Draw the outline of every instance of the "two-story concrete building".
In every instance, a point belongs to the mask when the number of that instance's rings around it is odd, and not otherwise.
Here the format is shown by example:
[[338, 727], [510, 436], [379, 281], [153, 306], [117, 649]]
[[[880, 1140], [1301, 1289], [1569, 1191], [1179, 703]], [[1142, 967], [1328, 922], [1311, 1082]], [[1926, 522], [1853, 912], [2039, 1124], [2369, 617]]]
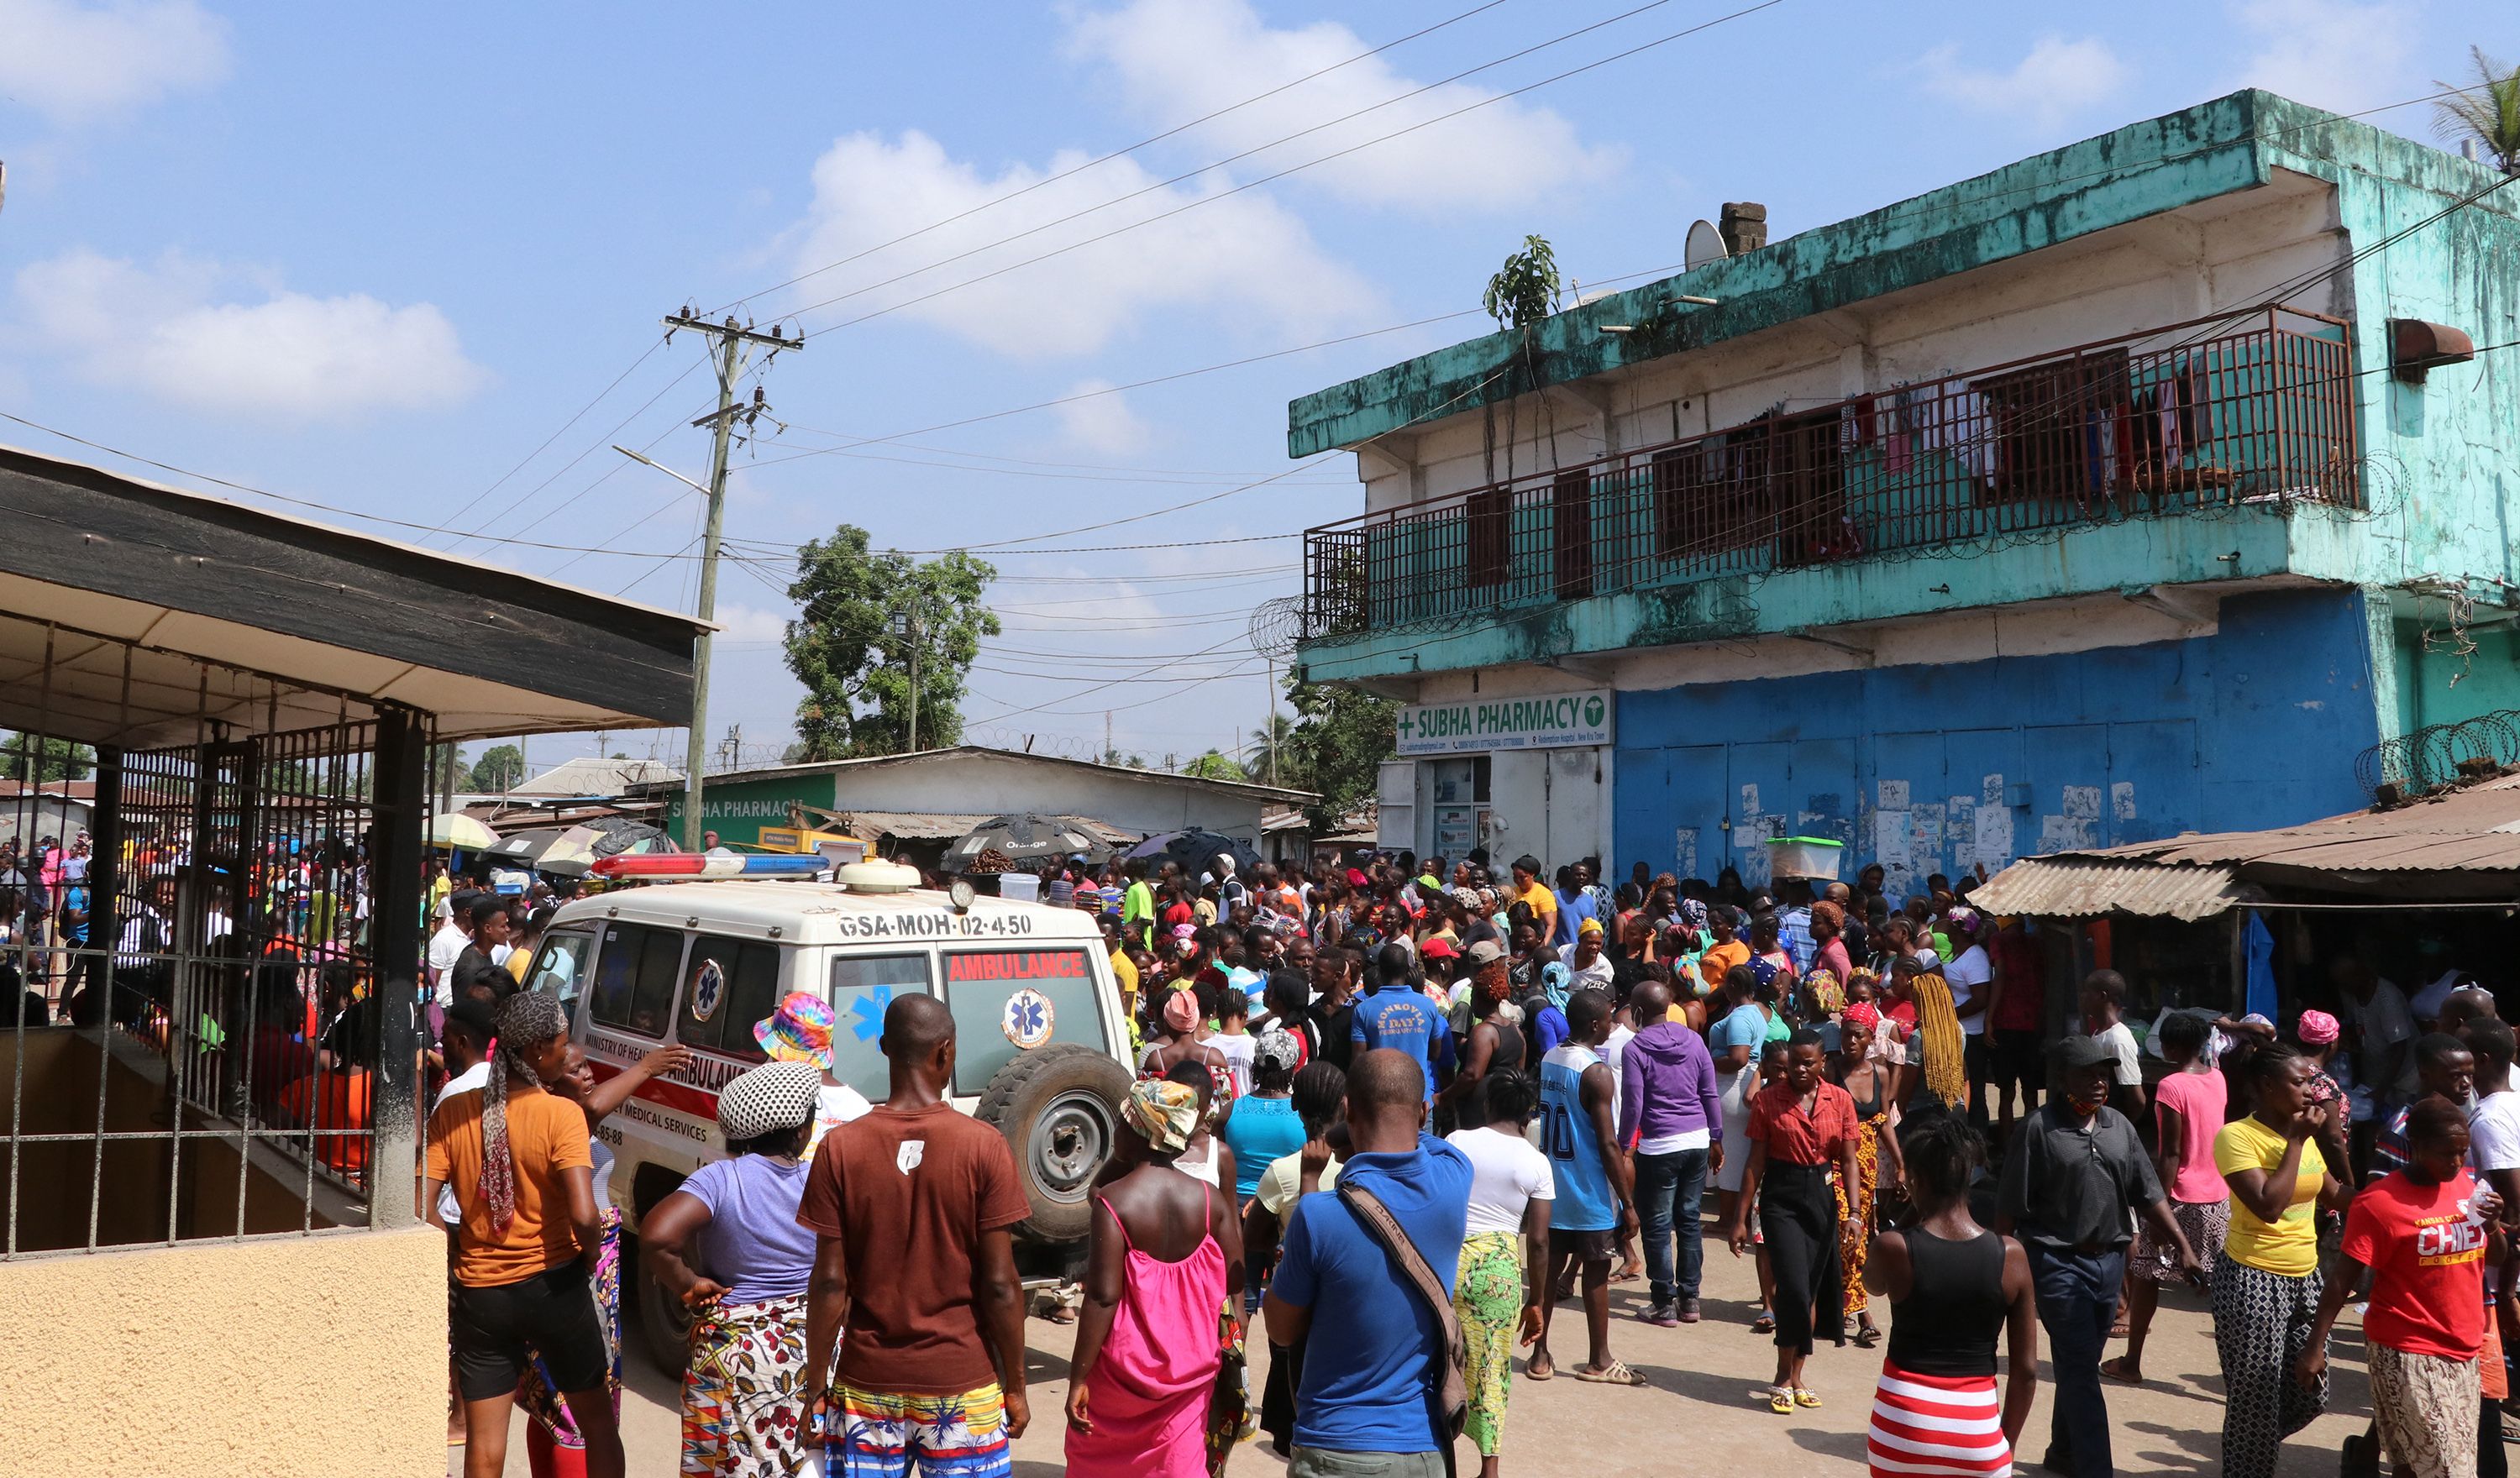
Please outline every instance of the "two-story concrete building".
[[1299, 659], [1310, 680], [1357, 684], [1407, 701], [1381, 796], [1384, 845], [1628, 863], [1763, 880], [1770, 835], [1829, 834], [1906, 882], [2047, 850], [2296, 822], [2359, 806], [2381, 740], [2520, 703], [2512, 536], [2520, 506], [2520, 356], [2491, 350], [2520, 336], [2520, 188], [2487, 166], [2254, 90], [2196, 106], [1560, 312], [1529, 330], [1461, 343], [1292, 402], [1289, 453], [1357, 452], [1365, 514], [1308, 532]]

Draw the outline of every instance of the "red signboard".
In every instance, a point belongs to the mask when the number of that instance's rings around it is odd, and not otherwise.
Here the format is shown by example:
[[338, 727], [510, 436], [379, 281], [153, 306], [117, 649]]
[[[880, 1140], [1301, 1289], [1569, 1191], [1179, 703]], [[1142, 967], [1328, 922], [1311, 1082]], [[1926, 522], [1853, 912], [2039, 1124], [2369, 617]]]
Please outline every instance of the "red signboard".
[[1074, 950], [1050, 950], [967, 953], [948, 953], [945, 958], [946, 979], [952, 984], [976, 982], [1089, 978], [1090, 970], [1085, 953]]

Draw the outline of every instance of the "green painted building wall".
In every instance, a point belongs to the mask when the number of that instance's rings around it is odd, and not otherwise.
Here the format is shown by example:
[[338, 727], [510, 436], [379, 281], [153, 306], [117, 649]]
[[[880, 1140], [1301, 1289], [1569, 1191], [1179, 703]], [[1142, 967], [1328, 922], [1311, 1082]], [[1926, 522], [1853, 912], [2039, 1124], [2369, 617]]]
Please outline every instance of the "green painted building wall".
[[[711, 781], [703, 784], [701, 811], [702, 830], [717, 830], [724, 845], [756, 845], [761, 828], [788, 826], [788, 805], [792, 801], [829, 809], [835, 805], [835, 780], [830, 772], [722, 783]], [[685, 793], [676, 791], [668, 798], [664, 829], [679, 841], [685, 803]]]

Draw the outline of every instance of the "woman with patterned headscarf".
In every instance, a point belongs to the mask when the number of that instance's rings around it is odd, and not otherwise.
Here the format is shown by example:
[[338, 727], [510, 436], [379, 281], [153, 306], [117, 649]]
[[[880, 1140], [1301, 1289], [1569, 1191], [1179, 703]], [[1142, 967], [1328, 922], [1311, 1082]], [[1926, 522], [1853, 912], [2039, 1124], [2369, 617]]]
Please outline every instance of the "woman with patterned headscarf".
[[1899, 1108], [1895, 1093], [1897, 1069], [1870, 1050], [1880, 1028], [1880, 1016], [1870, 1002], [1857, 1001], [1845, 1006], [1840, 1017], [1840, 1049], [1833, 1077], [1853, 1101], [1857, 1122], [1855, 1186], [1840, 1183], [1834, 1187], [1839, 1215], [1840, 1254], [1845, 1273], [1843, 1318], [1857, 1321], [1856, 1342], [1870, 1349], [1879, 1336], [1864, 1281], [1882, 1162], [1889, 1161], [1892, 1184], [1897, 1184]]
[[[1239, 1350], [1241, 1332], [1231, 1302], [1241, 1286], [1243, 1263], [1239, 1224], [1227, 1193], [1179, 1170], [1174, 1163], [1200, 1128], [1197, 1091], [1168, 1080], [1134, 1083], [1120, 1114], [1125, 1127], [1094, 1201], [1085, 1282], [1066, 1405], [1065, 1457], [1075, 1478], [1202, 1478], [1210, 1471], [1211, 1414], [1227, 1346]], [[1226, 1452], [1239, 1434], [1241, 1412], [1227, 1402]]]
[[815, 1131], [822, 1070], [810, 1060], [766, 1061], [734, 1078], [719, 1095], [717, 1119], [729, 1154], [701, 1167], [650, 1212], [639, 1229], [641, 1250], [661, 1286], [696, 1314], [683, 1386], [681, 1474], [728, 1478], [787, 1478], [815, 1471], [820, 1455], [811, 1448], [801, 1418], [819, 1385], [807, 1373], [806, 1294], [816, 1253], [816, 1235], [795, 1221], [810, 1165], [804, 1151]]
[[440, 1225], [439, 1190], [451, 1187], [461, 1213], [449, 1335], [467, 1420], [466, 1478], [496, 1478], [504, 1469], [511, 1410], [529, 1353], [539, 1353], [576, 1414], [590, 1475], [621, 1475], [624, 1458], [606, 1382], [612, 1357], [594, 1292], [594, 1275], [603, 1247], [585, 1114], [577, 1104], [545, 1090], [568, 1068], [567, 1015], [556, 997], [529, 991], [508, 998], [496, 1018], [498, 1044], [484, 1087], [450, 1097], [429, 1117], [423, 1205], [432, 1224]]

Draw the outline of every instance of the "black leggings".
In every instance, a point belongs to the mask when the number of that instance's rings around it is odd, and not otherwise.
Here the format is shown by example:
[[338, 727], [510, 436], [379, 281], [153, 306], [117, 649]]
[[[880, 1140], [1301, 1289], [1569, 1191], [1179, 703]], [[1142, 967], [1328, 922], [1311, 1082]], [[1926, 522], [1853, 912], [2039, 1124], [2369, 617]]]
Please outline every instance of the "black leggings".
[[1835, 1202], [1822, 1167], [1780, 1160], [1771, 1155], [1765, 1165], [1758, 1188], [1761, 1224], [1776, 1287], [1771, 1307], [1777, 1348], [1808, 1356], [1815, 1344], [1815, 1303], [1826, 1313], [1829, 1339], [1843, 1345], [1842, 1279]]

